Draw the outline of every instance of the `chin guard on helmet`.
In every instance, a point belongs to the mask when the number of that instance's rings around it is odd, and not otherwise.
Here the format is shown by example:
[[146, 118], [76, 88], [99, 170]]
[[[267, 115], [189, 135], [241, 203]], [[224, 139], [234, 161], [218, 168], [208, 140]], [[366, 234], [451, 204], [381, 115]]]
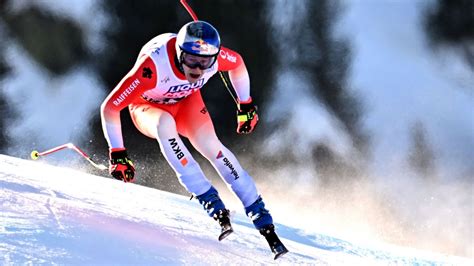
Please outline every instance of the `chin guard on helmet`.
[[[212, 67], [216, 60], [220, 50], [220, 38], [216, 29], [209, 23], [202, 21], [194, 21], [186, 24], [178, 31], [176, 42], [176, 50], [178, 62], [183, 65], [183, 63], [192, 68], [198, 67], [202, 69], [206, 69]], [[212, 58], [209, 63], [202, 63], [194, 64], [197, 62], [188, 62], [191, 60], [184, 60], [187, 55]]]

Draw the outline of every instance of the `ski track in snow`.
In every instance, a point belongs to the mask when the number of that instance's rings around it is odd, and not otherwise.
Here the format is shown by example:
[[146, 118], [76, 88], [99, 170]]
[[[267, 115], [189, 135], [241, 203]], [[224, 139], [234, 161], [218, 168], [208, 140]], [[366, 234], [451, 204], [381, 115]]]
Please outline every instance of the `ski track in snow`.
[[95, 176], [72, 170], [0, 155], [0, 265], [32, 264], [73, 264], [208, 265], [224, 264], [241, 265], [394, 265], [474, 265], [473, 260], [382, 244], [376, 247], [365, 247], [313, 231], [309, 228], [302, 229], [276, 223], [277, 231], [290, 252], [275, 262], [264, 239], [258, 233], [243, 212], [236, 212], [232, 218], [235, 232], [222, 242], [217, 241], [219, 230], [217, 223], [207, 216], [198, 203], [178, 195], [132, 184], [125, 184], [112, 179]]

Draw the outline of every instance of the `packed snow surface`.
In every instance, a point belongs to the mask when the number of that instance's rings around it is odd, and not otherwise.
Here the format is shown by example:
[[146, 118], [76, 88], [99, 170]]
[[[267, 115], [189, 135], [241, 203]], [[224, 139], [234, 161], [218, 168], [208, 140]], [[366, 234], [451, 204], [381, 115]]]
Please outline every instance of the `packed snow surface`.
[[172, 265], [269, 265], [273, 264], [290, 265], [384, 265], [391, 264], [414, 265], [472, 265], [473, 261], [466, 258], [457, 257], [383, 244], [372, 246], [365, 246], [319, 233], [313, 228], [299, 228], [277, 223], [276, 228], [290, 253], [275, 261], [264, 239], [260, 236], [242, 210], [235, 210], [232, 219], [235, 232], [220, 243], [217, 239], [219, 232], [218, 224], [205, 214], [200, 205], [194, 200], [190, 201], [187, 197], [89, 174], [71, 169], [48, 165], [43, 162], [36, 162], [0, 155], [0, 265], [49, 264]]

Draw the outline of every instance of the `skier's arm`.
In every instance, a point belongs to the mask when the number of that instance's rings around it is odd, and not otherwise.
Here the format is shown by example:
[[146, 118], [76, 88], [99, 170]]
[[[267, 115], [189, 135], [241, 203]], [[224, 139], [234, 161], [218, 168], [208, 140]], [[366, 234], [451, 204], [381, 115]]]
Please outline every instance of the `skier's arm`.
[[250, 82], [248, 73], [244, 62], [241, 56], [236, 52], [232, 50], [222, 46], [218, 58], [218, 71], [228, 71], [229, 77], [238, 98], [238, 101], [242, 103], [251, 102], [250, 91]]
[[242, 58], [238, 53], [222, 46], [218, 59], [218, 71], [228, 71], [230, 80], [237, 95], [238, 100], [237, 121], [237, 133], [241, 134], [243, 133], [247, 134], [252, 132], [257, 124], [259, 119], [257, 112], [257, 108], [250, 97], [250, 85], [249, 76], [246, 67]]
[[138, 97], [144, 92], [155, 87], [157, 78], [157, 73], [155, 65], [152, 59], [148, 56], [144, 56], [139, 59], [131, 71], [124, 77], [107, 97], [101, 105], [101, 116], [102, 128], [110, 150], [115, 149], [124, 149], [122, 134], [120, 115], [120, 111], [128, 106], [134, 99]]

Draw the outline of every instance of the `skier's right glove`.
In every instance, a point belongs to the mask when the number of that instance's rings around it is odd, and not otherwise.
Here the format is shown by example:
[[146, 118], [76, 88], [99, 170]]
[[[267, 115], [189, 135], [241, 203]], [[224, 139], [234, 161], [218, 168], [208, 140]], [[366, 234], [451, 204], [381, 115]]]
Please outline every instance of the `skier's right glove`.
[[132, 162], [128, 157], [126, 149], [122, 148], [114, 148], [110, 150], [110, 158], [109, 173], [116, 179], [121, 180], [125, 182], [134, 182], [134, 176], [135, 170], [134, 166]]
[[239, 102], [238, 104], [237, 117], [237, 133], [242, 134], [248, 134], [252, 132], [255, 128], [255, 127], [258, 122], [259, 118], [257, 112], [257, 106], [253, 104], [251, 97], [250, 100], [246, 102]]

